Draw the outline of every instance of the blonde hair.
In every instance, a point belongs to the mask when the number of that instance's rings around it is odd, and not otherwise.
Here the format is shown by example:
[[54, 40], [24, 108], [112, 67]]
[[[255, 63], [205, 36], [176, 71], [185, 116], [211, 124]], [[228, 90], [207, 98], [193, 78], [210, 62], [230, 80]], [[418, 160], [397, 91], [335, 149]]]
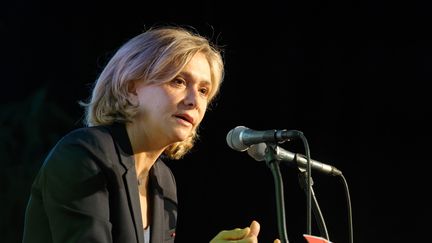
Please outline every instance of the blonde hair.
[[[92, 94], [88, 103], [80, 102], [85, 108], [85, 124], [89, 126], [114, 124], [115, 122], [124, 123], [130, 122], [137, 112], [137, 106], [128, 101], [128, 83], [134, 80], [141, 80], [146, 83], [154, 83], [165, 82], [174, 79], [195, 54], [199, 52], [205, 55], [210, 65], [212, 88], [209, 95], [209, 103], [218, 94], [224, 75], [224, 67], [220, 49], [214, 45], [210, 43], [208, 39], [184, 28], [178, 27], [159, 27], [150, 29], [134, 37], [121, 46], [109, 61], [94, 84]], [[163, 152], [170, 159], [179, 159], [191, 149], [198, 135], [195, 130], [189, 139], [171, 145]]]

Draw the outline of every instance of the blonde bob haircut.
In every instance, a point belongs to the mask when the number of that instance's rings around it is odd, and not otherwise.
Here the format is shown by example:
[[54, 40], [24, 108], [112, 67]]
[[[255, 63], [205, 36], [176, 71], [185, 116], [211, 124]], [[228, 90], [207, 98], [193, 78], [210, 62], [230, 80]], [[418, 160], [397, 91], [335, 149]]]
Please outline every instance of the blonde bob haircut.
[[[128, 101], [128, 83], [134, 80], [139, 80], [145, 83], [157, 83], [168, 82], [175, 78], [196, 53], [204, 53], [210, 65], [212, 87], [208, 97], [210, 103], [217, 94], [224, 75], [224, 66], [220, 49], [214, 45], [210, 43], [208, 39], [184, 28], [178, 27], [154, 27], [129, 40], [119, 48], [109, 61], [95, 82], [89, 103], [81, 103], [85, 108], [85, 122], [87, 126], [105, 125], [130, 122], [137, 112], [137, 105]], [[195, 131], [187, 140], [170, 145], [163, 153], [170, 159], [179, 159], [191, 149], [198, 135]]]

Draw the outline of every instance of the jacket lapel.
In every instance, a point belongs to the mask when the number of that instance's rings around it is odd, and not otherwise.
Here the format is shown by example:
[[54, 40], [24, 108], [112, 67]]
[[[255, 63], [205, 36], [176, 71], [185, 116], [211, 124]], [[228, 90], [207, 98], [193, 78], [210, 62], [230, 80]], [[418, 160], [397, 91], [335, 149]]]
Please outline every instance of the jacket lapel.
[[122, 124], [114, 124], [111, 128], [112, 133], [115, 138], [114, 140], [118, 142], [116, 144], [118, 155], [119, 153], [120, 162], [124, 167], [126, 171], [124, 175], [122, 175], [125, 184], [129, 199], [128, 202], [130, 207], [135, 228], [135, 233], [139, 243], [144, 243], [144, 234], [143, 229], [141, 212], [139, 195], [137, 177], [135, 167], [135, 163], [133, 155], [132, 149], [129, 138], [124, 125]]
[[163, 224], [164, 216], [163, 199], [161, 194], [159, 190], [157, 189], [157, 185], [154, 184], [157, 183], [152, 175], [152, 179], [150, 181], [151, 195], [152, 217], [151, 222], [152, 220], [151, 227], [151, 242], [163, 242], [164, 238], [164, 222]]
[[133, 167], [129, 168], [124, 176], [126, 184], [127, 191], [129, 196], [129, 204], [131, 209], [135, 227], [135, 231], [137, 235], [138, 242], [143, 243], [144, 243], [142, 219], [141, 212], [139, 195], [138, 188], [137, 178], [135, 170], [135, 169], [134, 165]]
[[[177, 214], [177, 198], [175, 184], [170, 184], [175, 182], [169, 178], [172, 176], [167, 174], [168, 170], [160, 168], [165, 166], [162, 161], [158, 160], [153, 166], [150, 172], [150, 183], [152, 212], [151, 237], [151, 242], [164, 242], [169, 239], [174, 239]], [[174, 205], [175, 210], [172, 210]], [[172, 204], [173, 206], [167, 206]]]

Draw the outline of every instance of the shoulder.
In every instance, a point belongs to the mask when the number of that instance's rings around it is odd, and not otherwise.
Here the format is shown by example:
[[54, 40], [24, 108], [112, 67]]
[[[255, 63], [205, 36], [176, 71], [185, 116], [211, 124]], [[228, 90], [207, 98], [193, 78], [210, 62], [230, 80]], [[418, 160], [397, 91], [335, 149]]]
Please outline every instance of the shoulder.
[[88, 127], [84, 128], [79, 128], [71, 131], [58, 141], [48, 154], [33, 184], [33, 189], [56, 200], [67, 202], [73, 199], [81, 198], [85, 195], [89, 195], [103, 188], [106, 184], [107, 180], [106, 175], [107, 170], [111, 170], [112, 165], [109, 156], [109, 151], [114, 149], [113, 142], [108, 130], [103, 127]]
[[111, 137], [109, 130], [106, 126], [96, 126], [92, 127], [88, 127], [78, 128], [69, 132], [60, 140], [58, 144], [79, 143], [85, 144], [98, 145], [102, 142], [102, 143]]
[[87, 150], [95, 152], [100, 151], [102, 152], [108, 148], [113, 144], [113, 140], [108, 128], [105, 126], [97, 126], [93, 127], [88, 127], [80, 128], [73, 130], [66, 134], [63, 138], [59, 140], [57, 144], [54, 146], [53, 151], [58, 151], [63, 149], [72, 150]]
[[52, 148], [45, 161], [44, 164], [45, 169], [59, 171], [72, 171], [85, 168], [91, 170], [96, 170], [101, 166], [109, 162], [107, 156], [114, 148], [112, 137], [106, 127], [102, 126], [98, 126], [92, 127], [79, 128], [71, 131], [58, 141], [56, 145]]

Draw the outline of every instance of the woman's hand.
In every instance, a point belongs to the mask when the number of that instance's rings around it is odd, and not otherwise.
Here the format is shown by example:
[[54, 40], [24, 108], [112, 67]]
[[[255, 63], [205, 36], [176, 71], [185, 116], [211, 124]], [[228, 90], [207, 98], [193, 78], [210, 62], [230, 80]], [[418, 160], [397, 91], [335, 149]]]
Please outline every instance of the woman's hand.
[[[210, 242], [211, 243], [258, 243], [258, 236], [260, 229], [260, 224], [256, 221], [252, 221], [251, 225], [248, 227], [242, 229], [238, 228], [231, 230], [224, 230], [217, 234]], [[280, 241], [275, 239], [274, 243], [280, 243]]]

